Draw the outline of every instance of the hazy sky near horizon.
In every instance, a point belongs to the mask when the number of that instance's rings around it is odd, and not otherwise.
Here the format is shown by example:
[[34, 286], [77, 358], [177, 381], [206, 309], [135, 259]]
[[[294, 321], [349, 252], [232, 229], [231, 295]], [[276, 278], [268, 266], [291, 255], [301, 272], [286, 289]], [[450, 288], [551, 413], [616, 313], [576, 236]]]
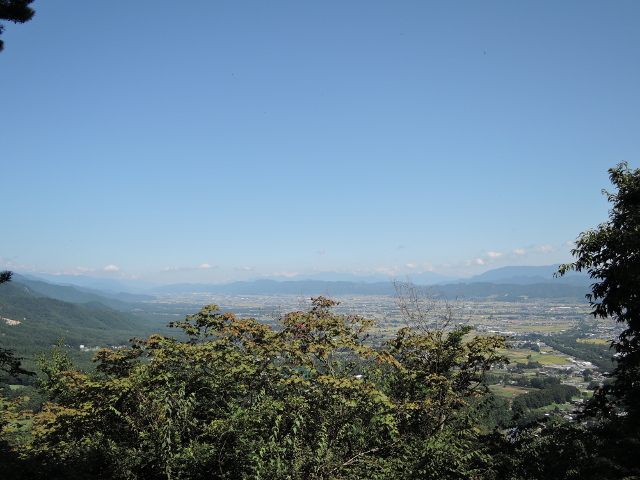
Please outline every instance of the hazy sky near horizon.
[[610, 187], [607, 169], [624, 160], [637, 169], [640, 149], [640, 1], [456, 1], [192, 1], [180, 3], [157, 0], [91, 2], [35, 0], [35, 19], [23, 25], [6, 24], [0, 61], [0, 174], [3, 195], [0, 268], [22, 272], [75, 273], [114, 278], [139, 278], [160, 283], [213, 282], [326, 271], [399, 276], [430, 270], [445, 275], [465, 277], [505, 265], [547, 265], [571, 261], [569, 241], [607, 219], [608, 205], [600, 189]]

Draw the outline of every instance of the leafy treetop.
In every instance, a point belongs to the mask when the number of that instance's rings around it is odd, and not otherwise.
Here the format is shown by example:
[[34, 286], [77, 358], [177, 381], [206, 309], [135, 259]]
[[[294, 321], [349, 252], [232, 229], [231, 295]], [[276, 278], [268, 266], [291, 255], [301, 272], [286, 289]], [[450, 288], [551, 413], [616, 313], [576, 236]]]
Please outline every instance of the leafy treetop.
[[585, 231], [577, 239], [572, 253], [576, 258], [575, 262], [560, 266], [558, 273], [562, 275], [571, 270], [586, 271], [595, 282], [591, 287], [591, 293], [586, 296], [591, 303], [593, 316], [600, 318], [611, 318], [627, 325], [613, 345], [617, 353], [617, 364], [613, 373], [615, 378], [612, 384], [600, 390], [601, 406], [608, 410], [606, 398], [609, 394], [626, 406], [629, 413], [640, 415], [640, 196], [640, 169], [631, 170], [624, 162], [609, 170], [610, 180], [616, 188], [615, 193], [603, 190], [612, 206], [609, 213], [609, 220], [599, 225], [597, 229]]
[[[0, 20], [7, 20], [16, 23], [24, 23], [32, 19], [35, 13], [35, 11], [29, 6], [34, 0], [0, 0]], [[2, 51], [4, 47], [3, 41], [0, 39], [0, 51]], [[0, 33], [1, 35], [5, 27], [0, 23]]]
[[[12, 350], [0, 348], [0, 370], [14, 377], [21, 375], [34, 375], [34, 372], [27, 371], [21, 367], [20, 359], [14, 357]], [[12, 276], [13, 272], [9, 271], [2, 271], [0, 274], [0, 284], [10, 281]]]
[[482, 392], [481, 376], [491, 364], [507, 361], [497, 350], [505, 347], [504, 337], [477, 337], [467, 341], [468, 327], [432, 334], [404, 329], [386, 344], [376, 346], [366, 337], [373, 322], [354, 315], [335, 315], [331, 310], [336, 303], [323, 297], [313, 298], [310, 310], [287, 313], [275, 328], [251, 318], [243, 319], [210, 305], [172, 326], [188, 334], [185, 342], [155, 334], [146, 340], [134, 340], [131, 348], [99, 351], [97, 373], [81, 373], [66, 361], [60, 348], [39, 361], [46, 379], [43, 385], [53, 401], [34, 419], [29, 456], [78, 479], [99, 472], [102, 478], [262, 478], [316, 479], [473, 478], [486, 469], [485, 446], [463, 413], [469, 401]]

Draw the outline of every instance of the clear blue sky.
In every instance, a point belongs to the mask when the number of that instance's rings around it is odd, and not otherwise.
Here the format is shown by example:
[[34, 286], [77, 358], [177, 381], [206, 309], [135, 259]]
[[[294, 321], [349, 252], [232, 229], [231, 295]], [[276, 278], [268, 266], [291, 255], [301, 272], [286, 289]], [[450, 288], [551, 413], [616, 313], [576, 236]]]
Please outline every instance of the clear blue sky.
[[429, 270], [446, 275], [468, 276], [505, 265], [546, 265], [571, 261], [569, 241], [607, 219], [608, 205], [600, 190], [609, 187], [607, 169], [624, 160], [637, 169], [640, 150], [640, 1], [455, 1], [210, 1], [120, 0], [108, 1], [35, 0], [35, 19], [23, 25], [6, 24], [4, 52], [0, 53], [0, 176], [2, 186], [0, 266], [22, 272], [75, 273], [116, 278], [140, 278], [160, 283], [218, 282], [284, 274], [330, 271], [398, 276]]

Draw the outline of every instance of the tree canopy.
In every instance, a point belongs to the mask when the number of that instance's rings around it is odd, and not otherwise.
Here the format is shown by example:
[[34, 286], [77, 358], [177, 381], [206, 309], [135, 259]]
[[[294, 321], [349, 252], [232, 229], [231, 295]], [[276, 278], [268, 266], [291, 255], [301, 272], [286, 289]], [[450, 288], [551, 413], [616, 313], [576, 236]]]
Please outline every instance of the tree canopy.
[[[34, 0], [0, 0], [0, 20], [7, 20], [16, 23], [24, 23], [32, 19], [35, 13], [35, 11], [29, 6]], [[0, 40], [0, 51], [4, 50], [4, 44], [2, 40]], [[2, 34], [4, 30], [4, 26], [0, 22], [0, 34]]]
[[[24, 370], [21, 366], [20, 359], [16, 358], [15, 357], [12, 350], [0, 348], [0, 372], [4, 372], [14, 377], [21, 375], [33, 375], [35, 373]], [[11, 281], [13, 272], [9, 271], [0, 271], [0, 284], [2, 284]]]
[[621, 163], [609, 170], [611, 182], [617, 190], [613, 192], [603, 191], [612, 205], [609, 214], [609, 220], [601, 224], [594, 230], [589, 230], [580, 234], [572, 251], [576, 259], [573, 263], [562, 265], [558, 271], [561, 275], [571, 270], [586, 271], [594, 281], [591, 293], [587, 295], [592, 307], [593, 316], [600, 318], [610, 318], [625, 324], [625, 329], [613, 343], [616, 353], [616, 365], [613, 372], [614, 382], [598, 391], [599, 407], [605, 410], [622, 403], [628, 415], [640, 416], [640, 189], [640, 169], [630, 169], [627, 163]]
[[318, 296], [309, 310], [289, 313], [274, 327], [219, 311], [213, 304], [173, 325], [187, 335], [185, 340], [155, 335], [146, 340], [134, 340], [130, 348], [98, 352], [96, 373], [84, 373], [74, 368], [59, 347], [40, 362], [46, 379], [43, 385], [52, 400], [33, 420], [32, 441], [22, 453], [55, 478], [194, 478], [311, 479], [472, 478], [489, 469], [490, 457], [467, 411], [472, 400], [486, 392], [481, 377], [492, 364], [508, 361], [497, 351], [506, 346], [504, 337], [469, 336], [470, 326], [422, 333], [406, 328], [386, 343], [373, 342], [368, 334], [374, 322], [355, 315], [335, 315], [331, 310], [335, 302]]

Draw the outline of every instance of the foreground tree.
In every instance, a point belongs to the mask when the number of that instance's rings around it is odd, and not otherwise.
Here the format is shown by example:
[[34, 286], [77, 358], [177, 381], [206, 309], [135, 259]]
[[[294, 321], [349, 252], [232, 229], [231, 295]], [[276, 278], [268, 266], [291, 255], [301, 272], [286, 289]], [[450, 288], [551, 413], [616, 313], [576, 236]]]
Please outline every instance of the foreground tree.
[[512, 450], [502, 457], [509, 469], [520, 472], [517, 478], [528, 479], [546, 478], [569, 479], [591, 478], [601, 480], [611, 480], [623, 478], [640, 478], [640, 469], [637, 458], [640, 447], [640, 209], [640, 170], [631, 170], [625, 162], [609, 170], [611, 181], [617, 190], [613, 193], [604, 191], [612, 205], [609, 215], [609, 220], [599, 225], [597, 229], [584, 232], [578, 237], [572, 253], [576, 258], [575, 262], [560, 266], [558, 274], [563, 275], [569, 271], [586, 271], [594, 281], [588, 296], [594, 317], [613, 320], [625, 324], [624, 330], [612, 344], [616, 359], [611, 382], [596, 390], [594, 397], [585, 410], [586, 418], [591, 417], [587, 426], [572, 424], [548, 424], [541, 430], [520, 430], [504, 447]]
[[[7, 400], [0, 395], [0, 469], [5, 475], [14, 476], [19, 472], [23, 470], [20, 460], [16, 452], [11, 445], [16, 445], [16, 437], [21, 435], [19, 433], [21, 427], [20, 422], [24, 416], [20, 411], [21, 399]], [[15, 378], [24, 375], [33, 375], [35, 374], [22, 368], [20, 358], [16, 358], [12, 350], [0, 348], [0, 388], [2, 388], [5, 375]], [[0, 284], [11, 281], [12, 272], [8, 271], [2, 271], [0, 274]]]
[[484, 393], [479, 377], [494, 363], [506, 361], [496, 350], [505, 346], [503, 337], [466, 338], [469, 328], [431, 334], [403, 330], [387, 344], [375, 346], [366, 338], [373, 322], [357, 316], [336, 315], [331, 311], [336, 302], [320, 297], [313, 300], [310, 310], [285, 314], [276, 328], [221, 312], [214, 305], [171, 325], [187, 334], [187, 341], [155, 335], [147, 340], [136, 340], [129, 349], [100, 351], [96, 375], [75, 371], [59, 349], [41, 361], [52, 401], [34, 421], [33, 442], [23, 455], [39, 463], [50, 478], [102, 478], [313, 479], [478, 478], [489, 469], [490, 459], [465, 408], [469, 400]]
[[622, 405], [633, 423], [639, 425], [640, 405], [640, 169], [631, 170], [625, 162], [609, 170], [611, 181], [617, 190], [612, 193], [604, 191], [612, 205], [608, 221], [599, 225], [597, 229], [584, 232], [578, 237], [572, 253], [576, 258], [575, 262], [560, 266], [559, 274], [563, 275], [570, 270], [586, 271], [594, 281], [591, 293], [587, 295], [594, 316], [603, 319], [610, 318], [625, 324], [625, 328], [613, 345], [616, 352], [616, 364], [613, 374], [613, 382], [597, 391], [597, 407], [606, 413], [616, 405]]
[[[7, 20], [16, 23], [24, 23], [32, 19], [35, 13], [35, 11], [29, 6], [34, 0], [0, 0], [0, 20]], [[4, 50], [4, 44], [2, 40], [0, 40], [0, 51]], [[0, 35], [4, 30], [4, 26], [0, 23]]]
[[[15, 377], [21, 375], [33, 375], [35, 373], [22, 369], [20, 359], [15, 357], [12, 350], [0, 348], [0, 371], [5, 373], [12, 377]], [[13, 272], [9, 271], [0, 271], [0, 284], [2, 284], [11, 281]]]

